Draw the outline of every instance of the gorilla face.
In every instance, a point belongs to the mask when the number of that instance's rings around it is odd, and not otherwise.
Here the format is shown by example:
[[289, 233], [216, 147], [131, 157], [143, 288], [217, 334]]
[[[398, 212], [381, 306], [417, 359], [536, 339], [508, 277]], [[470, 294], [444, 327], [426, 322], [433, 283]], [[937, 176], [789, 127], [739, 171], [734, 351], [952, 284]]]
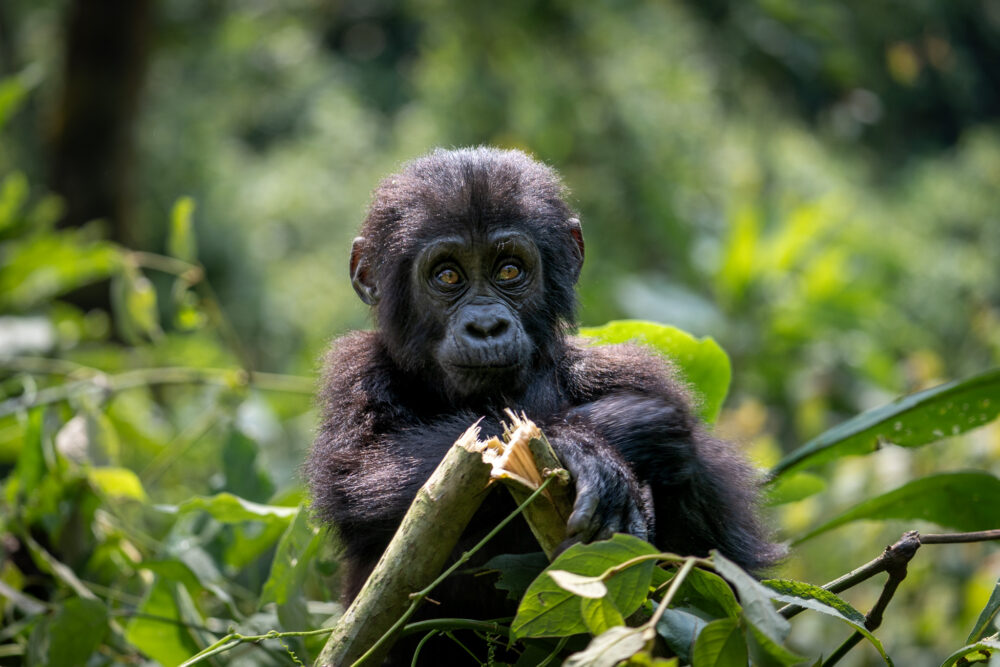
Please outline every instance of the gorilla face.
[[522, 319], [532, 312], [536, 303], [543, 301], [542, 265], [536, 243], [525, 233], [510, 229], [499, 229], [482, 236], [474, 234], [445, 236], [431, 241], [423, 247], [414, 263], [411, 288], [415, 298], [413, 306], [434, 317], [441, 337], [433, 343], [432, 354], [452, 393], [463, 396], [501, 393], [504, 389], [519, 386], [531, 370], [535, 347]]

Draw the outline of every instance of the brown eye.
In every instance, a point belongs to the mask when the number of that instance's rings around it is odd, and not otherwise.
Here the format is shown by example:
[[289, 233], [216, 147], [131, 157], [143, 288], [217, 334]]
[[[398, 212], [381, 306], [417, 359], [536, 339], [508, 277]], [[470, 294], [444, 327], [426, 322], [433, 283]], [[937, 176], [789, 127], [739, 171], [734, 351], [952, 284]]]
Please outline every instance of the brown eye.
[[510, 264], [506, 264], [497, 272], [497, 280], [500, 282], [508, 282], [517, 279], [521, 274], [521, 270], [516, 265]]
[[447, 285], [455, 285], [459, 283], [461, 279], [457, 271], [450, 269], [444, 269], [437, 273], [436, 279], [441, 283]]

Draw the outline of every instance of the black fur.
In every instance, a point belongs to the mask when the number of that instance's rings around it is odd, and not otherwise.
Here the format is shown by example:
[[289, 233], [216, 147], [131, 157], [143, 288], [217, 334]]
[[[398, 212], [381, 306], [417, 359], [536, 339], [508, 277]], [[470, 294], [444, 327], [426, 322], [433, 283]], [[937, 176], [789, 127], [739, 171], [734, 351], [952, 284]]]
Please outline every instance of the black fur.
[[[481, 416], [484, 437], [497, 433], [503, 407], [523, 411], [545, 431], [576, 482], [577, 500], [569, 526], [571, 539], [588, 541], [627, 531], [650, 540], [663, 549], [683, 554], [704, 554], [713, 547], [755, 573], [773, 563], [779, 552], [768, 540], [756, 516], [756, 488], [752, 469], [730, 445], [710, 437], [691, 411], [689, 398], [667, 362], [649, 351], [633, 345], [586, 347], [566, 334], [575, 323], [575, 284], [583, 258], [582, 236], [556, 173], [520, 152], [479, 148], [436, 152], [412, 162], [379, 185], [352, 255], [351, 270], [359, 294], [376, 308], [377, 331], [353, 333], [336, 340], [327, 358], [322, 401], [323, 419], [306, 469], [317, 515], [338, 528], [346, 563], [346, 598], [353, 599], [388, 542], [417, 491], [458, 436]], [[510, 603], [483, 578], [458, 577], [432, 596], [443, 604], [429, 611], [436, 616], [491, 617], [512, 614]], [[489, 238], [502, 231], [527, 237], [521, 284], [504, 290], [491, 282], [493, 257], [507, 252]], [[417, 258], [441, 238], [463, 238], [455, 264], [465, 281], [457, 288], [436, 283]], [[502, 488], [488, 497], [458, 548], [467, 548], [513, 508]], [[539, 550], [524, 523], [514, 522], [499, 536], [481, 560], [497, 553]], [[455, 357], [479, 359], [482, 369], [450, 365]], [[481, 324], [470, 330], [469, 317]]]

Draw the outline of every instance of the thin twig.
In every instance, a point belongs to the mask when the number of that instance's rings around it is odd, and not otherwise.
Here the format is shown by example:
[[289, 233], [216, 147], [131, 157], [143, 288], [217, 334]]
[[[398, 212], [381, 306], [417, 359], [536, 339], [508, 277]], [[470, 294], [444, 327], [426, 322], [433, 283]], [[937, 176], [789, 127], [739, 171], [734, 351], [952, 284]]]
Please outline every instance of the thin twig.
[[[314, 381], [307, 377], [266, 373], [248, 373], [241, 369], [195, 368], [188, 367], [154, 367], [156, 368], [137, 369], [116, 374], [98, 374], [89, 378], [41, 389], [28, 398], [21, 396], [0, 402], [0, 418], [24, 410], [65, 401], [77, 395], [92, 393], [103, 393], [110, 394], [137, 387], [170, 384], [204, 384], [228, 387], [252, 386], [262, 390], [312, 395], [315, 391]], [[4, 363], [0, 360], [0, 369], [4, 368]]]
[[479, 631], [508, 637], [510, 628], [501, 622], [510, 622], [513, 618], [508, 618], [501, 621], [485, 621], [457, 618], [437, 618], [408, 624], [400, 631], [399, 637], [434, 630], [468, 630]]
[[982, 531], [961, 533], [929, 534], [924, 534], [920, 535], [920, 540], [922, 544], [932, 544], [963, 543], [996, 540], [1000, 539], [1000, 529]]
[[[883, 620], [884, 612], [899, 586], [906, 577], [908, 564], [922, 544], [943, 544], [976, 542], [1000, 539], [1000, 529], [972, 532], [922, 535], [916, 531], [908, 531], [895, 543], [887, 547], [880, 556], [847, 574], [821, 587], [837, 594], [884, 571], [888, 576], [878, 600], [865, 617], [865, 628], [870, 632], [878, 628]], [[863, 639], [863, 635], [855, 630], [823, 663], [821, 667], [832, 667]], [[801, 605], [789, 604], [778, 611], [786, 618], [791, 618], [805, 609]]]
[[852, 649], [860, 642], [863, 637], [860, 632], [854, 632], [823, 662], [821, 667], [830, 667], [838, 662]]
[[299, 631], [279, 632], [273, 630], [261, 635], [245, 635], [238, 633], [231, 633], [182, 663], [179, 667], [189, 667], [210, 657], [224, 652], [242, 643], [258, 642], [270, 639], [279, 639], [293, 637], [302, 637], [319, 636], [331, 633], [333, 628], [324, 628], [306, 631]]

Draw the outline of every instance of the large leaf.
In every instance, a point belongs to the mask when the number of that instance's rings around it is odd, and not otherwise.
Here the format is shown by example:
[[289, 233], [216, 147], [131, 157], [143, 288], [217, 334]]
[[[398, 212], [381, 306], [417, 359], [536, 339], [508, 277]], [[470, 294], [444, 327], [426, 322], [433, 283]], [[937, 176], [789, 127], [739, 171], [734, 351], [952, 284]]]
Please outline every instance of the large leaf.
[[[512, 633], [515, 638], [561, 636], [586, 632], [588, 628], [582, 613], [581, 598], [567, 591], [548, 575], [546, 570], [529, 587], [522, 600], [512, 626]], [[561, 570], [584, 576], [599, 576], [608, 569], [637, 556], [658, 553], [653, 546], [633, 536], [616, 534], [611, 540], [574, 545], [554, 560], [549, 569]], [[628, 568], [607, 580], [608, 598], [621, 615], [627, 616], [636, 610], [646, 597], [655, 563], [652, 559]]]
[[97, 600], [76, 597], [68, 600], [59, 606], [54, 616], [45, 620], [36, 627], [31, 636], [31, 657], [39, 663], [51, 667], [76, 667], [87, 664], [92, 655], [102, 643], [108, 632], [108, 612], [104, 604]]
[[967, 379], [949, 383], [901, 398], [891, 403], [863, 413], [822, 434], [786, 456], [772, 470], [772, 477], [803, 467], [816, 465], [848, 455], [867, 454], [877, 450], [883, 442], [891, 442], [900, 446], [915, 447], [926, 444], [979, 427], [995, 419], [1000, 413], [1000, 367]]
[[128, 622], [125, 631], [127, 641], [148, 656], [164, 665], [178, 665], [200, 649], [191, 631], [182, 625], [185, 621], [179, 603], [179, 595], [182, 584], [157, 576], [156, 580], [139, 606], [137, 615]]
[[589, 632], [596, 636], [604, 633], [613, 627], [625, 625], [625, 621], [612, 602], [607, 596], [597, 598], [581, 598], [580, 603], [582, 616]]
[[833, 593], [817, 586], [798, 581], [773, 579], [760, 582], [773, 591], [772, 595], [773, 599], [807, 608], [840, 619], [862, 634], [876, 649], [888, 666], [893, 664], [881, 643], [865, 626], [865, 617], [851, 605]]
[[756, 667], [790, 667], [801, 664], [807, 660], [804, 656], [798, 655], [772, 639], [753, 624], [749, 622], [745, 635], [752, 663]]
[[692, 653], [692, 663], [698, 667], [731, 667], [747, 665], [748, 661], [747, 647], [742, 633], [736, 620], [729, 618], [714, 620], [705, 626], [696, 639]]
[[130, 499], [142, 502], [148, 499], [139, 477], [130, 469], [118, 467], [95, 467], [87, 470], [87, 477], [93, 487], [109, 498], [122, 499]]
[[192, 217], [195, 207], [194, 199], [187, 197], [181, 197], [174, 204], [170, 217], [170, 228], [167, 240], [168, 254], [187, 262], [196, 262], [196, 242], [193, 231]]
[[632, 628], [621, 626], [616, 626], [594, 638], [584, 651], [571, 654], [564, 663], [564, 667], [613, 667], [620, 662], [629, 658], [643, 649], [647, 640], [647, 634], [643, 628]]
[[993, 621], [998, 618], [998, 614], [1000, 614], [1000, 580], [999, 578], [994, 587], [991, 595], [987, 603], [981, 612], [972, 631], [971, 631], [966, 641], [972, 643], [984, 637], [994, 626]]
[[322, 538], [318, 528], [310, 524], [307, 519], [307, 512], [300, 510], [280, 540], [272, 562], [271, 571], [258, 601], [258, 608], [270, 602], [276, 603], [278, 616], [286, 630], [298, 630], [309, 626], [309, 617], [307, 611], [303, 585], [317, 552], [322, 544]]
[[996, 528], [1000, 517], [997, 510], [1000, 505], [1000, 479], [980, 470], [954, 473], [943, 473], [914, 480], [890, 492], [863, 502], [811, 531], [795, 542], [800, 543], [832, 529], [853, 521], [894, 519], [925, 520], [962, 531], [976, 531]]
[[267, 505], [252, 502], [228, 493], [221, 493], [210, 497], [195, 497], [185, 501], [178, 505], [157, 505], [153, 507], [160, 511], [175, 514], [183, 514], [194, 511], [205, 511], [215, 519], [223, 523], [239, 523], [245, 521], [260, 521], [287, 524], [299, 513], [298, 507], [290, 507]]
[[690, 663], [694, 644], [698, 635], [707, 624], [707, 621], [692, 613], [681, 609], [667, 608], [663, 613], [656, 626], [657, 632], [676, 655], [685, 663]]
[[739, 595], [744, 617], [754, 626], [777, 644], [781, 644], [790, 632], [790, 623], [778, 613], [771, 602], [772, 592], [734, 563], [723, 556], [717, 551], [712, 550], [712, 558], [717, 572], [734, 586]]
[[698, 414], [708, 422], [714, 422], [718, 415], [729, 388], [731, 369], [729, 358], [719, 345], [710, 337], [699, 339], [677, 328], [652, 322], [636, 320], [617, 320], [598, 327], [580, 328], [580, 335], [604, 344], [620, 343], [634, 341], [650, 346], [672, 361], [699, 399]]
[[507, 591], [507, 598], [516, 601], [521, 599], [531, 583], [550, 564], [544, 553], [539, 551], [526, 554], [503, 554], [493, 557], [482, 566], [481, 572], [498, 571], [499, 577], [495, 584], [496, 589]]
[[690, 571], [674, 598], [677, 607], [683, 607], [696, 611], [703, 617], [713, 620], [719, 618], [727, 618], [737, 619], [742, 610], [735, 597], [733, 590], [727, 582], [716, 574], [696, 568]]
[[68, 291], [110, 276], [122, 267], [121, 256], [117, 247], [109, 243], [89, 240], [86, 230], [68, 230], [55, 234], [40, 235], [7, 247], [5, 256], [0, 257], [0, 310], [24, 311]]
[[945, 659], [941, 667], [950, 667], [963, 659], [967, 661], [962, 664], [983, 663], [992, 656], [1000, 654], [1000, 641], [995, 638], [991, 638], [982, 640], [973, 644], [964, 647], [956, 651]]
[[767, 488], [766, 493], [765, 504], [770, 507], [798, 501], [804, 499], [821, 492], [826, 489], [826, 481], [820, 476], [807, 472], [797, 472], [792, 474], [781, 476]]

